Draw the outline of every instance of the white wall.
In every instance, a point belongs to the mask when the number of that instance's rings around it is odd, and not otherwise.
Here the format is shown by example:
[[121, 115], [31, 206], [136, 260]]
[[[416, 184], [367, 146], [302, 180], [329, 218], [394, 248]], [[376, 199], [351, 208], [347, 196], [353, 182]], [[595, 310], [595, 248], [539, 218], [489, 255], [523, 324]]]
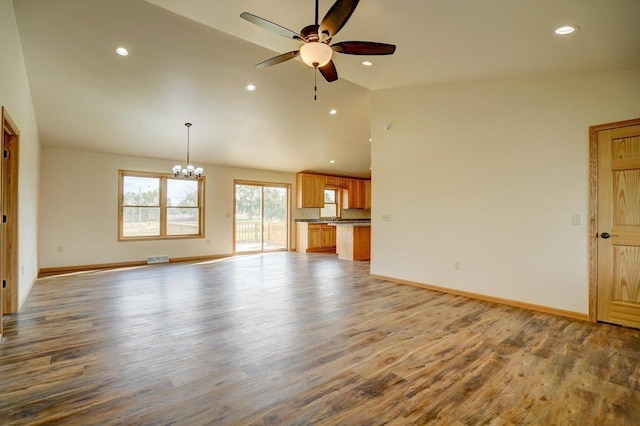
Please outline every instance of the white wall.
[[19, 259], [20, 273], [18, 285], [19, 291], [19, 307], [24, 303], [37, 275], [37, 228], [38, 194], [40, 147], [38, 131], [17, 27], [12, 0], [0, 0], [0, 102], [6, 109], [20, 130], [19, 163]]
[[[582, 313], [588, 313], [588, 126], [640, 117], [640, 69], [619, 72], [396, 89], [375, 92], [373, 96], [372, 129], [373, 203], [372, 220], [372, 274], [477, 293]], [[572, 225], [572, 214], [582, 214], [584, 225]], [[382, 221], [382, 214], [391, 214], [391, 221]], [[461, 270], [454, 270], [454, 262], [460, 262]], [[384, 123], [392, 123], [390, 130], [384, 130]]]
[[[234, 179], [291, 184], [291, 219], [302, 218], [301, 210], [295, 209], [295, 174], [205, 165], [206, 186], [205, 213], [205, 238], [178, 240], [138, 241], [118, 242], [118, 169], [157, 172], [170, 172], [173, 163], [168, 161], [43, 147], [41, 171], [42, 181], [39, 250], [41, 268], [85, 265], [145, 260], [148, 255], [168, 255], [173, 258], [231, 254], [233, 250], [233, 207]], [[291, 226], [291, 248], [295, 245], [295, 226]]]

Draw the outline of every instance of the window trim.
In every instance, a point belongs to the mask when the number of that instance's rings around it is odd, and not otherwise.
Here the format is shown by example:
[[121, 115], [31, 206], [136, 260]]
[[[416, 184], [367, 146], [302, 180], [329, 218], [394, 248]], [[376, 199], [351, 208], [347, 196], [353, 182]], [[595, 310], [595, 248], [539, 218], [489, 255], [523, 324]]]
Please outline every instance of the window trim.
[[[341, 218], [342, 214], [342, 189], [338, 187], [332, 186], [326, 186], [324, 190], [334, 190], [335, 192], [336, 218]], [[319, 215], [320, 219], [328, 219], [332, 217], [322, 217], [322, 208], [319, 208]]]
[[[175, 178], [173, 174], [136, 171], [128, 170], [119, 170], [118, 175], [118, 242], [142, 241], [165, 240], [188, 239], [205, 238], [204, 220], [205, 214], [205, 187], [206, 179], [204, 176], [197, 179], [198, 183], [198, 234], [184, 235], [166, 235], [167, 219], [167, 209], [177, 207], [175, 206], [168, 206], [166, 197], [167, 189], [167, 180]], [[156, 236], [123, 236], [123, 224], [124, 208], [129, 206], [125, 206], [123, 202], [124, 192], [124, 176], [156, 178], [160, 179], [160, 191], [159, 195], [160, 201], [160, 235]]]

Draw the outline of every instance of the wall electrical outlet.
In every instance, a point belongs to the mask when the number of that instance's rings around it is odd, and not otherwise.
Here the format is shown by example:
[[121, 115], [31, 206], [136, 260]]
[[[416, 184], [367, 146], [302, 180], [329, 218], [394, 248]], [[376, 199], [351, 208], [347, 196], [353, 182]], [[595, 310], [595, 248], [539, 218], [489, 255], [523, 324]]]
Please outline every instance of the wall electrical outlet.
[[460, 270], [462, 269], [462, 265], [460, 261], [456, 261], [455, 263], [454, 261], [454, 270]]
[[382, 221], [391, 221], [391, 215], [389, 214], [383, 214], [382, 217]]

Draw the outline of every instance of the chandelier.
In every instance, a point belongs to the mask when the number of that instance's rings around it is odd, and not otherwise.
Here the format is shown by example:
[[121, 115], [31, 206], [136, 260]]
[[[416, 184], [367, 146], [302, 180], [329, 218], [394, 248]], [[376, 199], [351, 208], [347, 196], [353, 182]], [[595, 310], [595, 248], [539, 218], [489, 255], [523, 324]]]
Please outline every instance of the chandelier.
[[175, 165], [172, 169], [175, 178], [179, 178], [177, 177], [189, 179], [196, 178], [196, 179], [201, 177], [203, 173], [203, 168], [199, 167], [195, 168], [189, 161], [190, 156], [189, 151], [189, 144], [190, 128], [193, 124], [188, 122], [184, 124], [187, 128], [187, 141], [186, 164], [186, 168], [184, 168], [180, 165]]

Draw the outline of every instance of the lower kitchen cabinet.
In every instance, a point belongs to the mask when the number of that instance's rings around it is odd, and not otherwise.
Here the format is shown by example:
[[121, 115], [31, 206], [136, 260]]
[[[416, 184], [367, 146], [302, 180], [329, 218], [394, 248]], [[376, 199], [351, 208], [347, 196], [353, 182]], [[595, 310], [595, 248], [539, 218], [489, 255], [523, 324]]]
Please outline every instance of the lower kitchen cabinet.
[[322, 223], [296, 222], [296, 251], [301, 252], [328, 252], [335, 253], [336, 249], [336, 227]]

